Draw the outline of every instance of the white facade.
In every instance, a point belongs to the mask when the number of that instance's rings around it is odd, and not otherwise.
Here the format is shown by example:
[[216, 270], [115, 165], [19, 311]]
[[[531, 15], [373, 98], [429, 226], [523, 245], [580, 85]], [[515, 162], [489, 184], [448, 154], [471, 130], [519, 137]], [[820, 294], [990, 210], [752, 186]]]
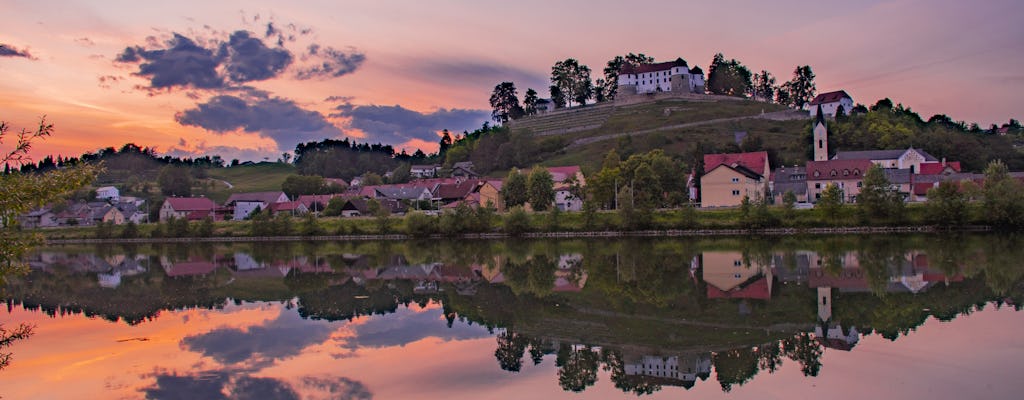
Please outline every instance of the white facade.
[[689, 92], [702, 93], [705, 85], [703, 74], [692, 74], [686, 66], [680, 65], [675, 65], [654, 71], [635, 73], [628, 73], [620, 74], [618, 84], [635, 86], [636, 94], [643, 94], [659, 92], [669, 92], [673, 91], [673, 77], [678, 77], [686, 87], [677, 89], [684, 89]]
[[555, 206], [559, 208], [562, 211], [582, 211], [583, 202], [582, 199], [577, 198], [571, 194], [568, 188], [564, 189], [558, 190], [555, 191]]
[[96, 189], [96, 199], [105, 199], [110, 200], [114, 202], [118, 202], [120, 197], [119, 195], [119, 191], [116, 187], [110, 186], [105, 186]]
[[253, 213], [256, 209], [260, 209], [262, 211], [267, 209], [269, 205], [266, 203], [259, 201], [239, 201], [235, 203], [233, 218], [235, 220], [243, 220]]
[[417, 178], [429, 178], [436, 177], [440, 166], [434, 165], [413, 165], [410, 169], [410, 175]]

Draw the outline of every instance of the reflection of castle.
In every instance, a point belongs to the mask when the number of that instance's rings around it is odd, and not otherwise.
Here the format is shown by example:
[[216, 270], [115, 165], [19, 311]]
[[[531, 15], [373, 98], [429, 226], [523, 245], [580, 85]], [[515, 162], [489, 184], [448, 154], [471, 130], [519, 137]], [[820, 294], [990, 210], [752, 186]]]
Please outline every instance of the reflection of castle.
[[710, 353], [694, 353], [681, 356], [672, 356], [668, 357], [647, 355], [635, 358], [627, 356], [624, 365], [625, 374], [630, 377], [644, 377], [649, 382], [662, 385], [681, 386], [688, 389], [692, 387], [698, 378], [705, 380], [709, 377], [712, 363]]

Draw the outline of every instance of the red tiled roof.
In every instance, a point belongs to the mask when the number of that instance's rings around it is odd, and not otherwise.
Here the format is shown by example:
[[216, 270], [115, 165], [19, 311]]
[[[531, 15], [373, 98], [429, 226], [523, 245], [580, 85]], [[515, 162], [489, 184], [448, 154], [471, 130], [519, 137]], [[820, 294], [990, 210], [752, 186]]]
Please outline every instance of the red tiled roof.
[[688, 67], [685, 61], [681, 62], [677, 59], [676, 61], [648, 64], [632, 65], [634, 64], [624, 64], [620, 69], [619, 74], [635, 74], [669, 70], [671, 67]]
[[290, 202], [272, 203], [268, 206], [272, 212], [286, 211], [290, 211], [297, 210], [302, 203], [298, 201], [288, 201]]
[[852, 97], [848, 95], [844, 90], [840, 90], [838, 91], [828, 92], [817, 95], [809, 104], [813, 106], [820, 104], [825, 104], [830, 103], [837, 102], [844, 98], [850, 98], [852, 101]]
[[171, 207], [178, 212], [200, 210], [213, 210], [217, 205], [211, 200], [207, 198], [196, 198], [192, 197], [186, 198], [176, 197], [166, 198], [165, 201], [170, 203]]
[[552, 176], [554, 183], [560, 183], [581, 172], [581, 168], [577, 165], [572, 166], [545, 167]]
[[914, 183], [912, 191], [914, 195], [923, 196], [927, 195], [927, 192], [934, 187], [935, 187], [933, 183]]
[[231, 204], [238, 201], [249, 202], [276, 203], [283, 193], [280, 191], [271, 191], [267, 192], [259, 192], [237, 193], [231, 195], [225, 203], [226, 204]]
[[712, 285], [707, 285], [707, 297], [711, 299], [724, 299], [737, 298], [754, 299], [769, 300], [771, 296], [768, 280], [765, 276], [756, 281], [739, 289], [727, 291], [724, 291]]
[[208, 217], [212, 217], [212, 210], [195, 210], [190, 212], [186, 215], [186, 219], [190, 221], [195, 221], [202, 220]]
[[946, 166], [948, 166], [955, 172], [961, 172], [961, 167], [960, 162], [948, 162], [944, 165], [940, 162], [932, 162], [928, 163], [921, 163], [919, 173], [921, 175], [936, 175], [940, 174], [944, 171]]
[[438, 186], [434, 194], [434, 197], [441, 198], [442, 200], [461, 199], [476, 190], [483, 181], [473, 179], [469, 179], [460, 183], [442, 184]]
[[765, 165], [769, 155], [764, 151], [759, 152], [738, 153], [722, 154], [704, 154], [704, 169], [705, 173], [710, 171], [720, 165], [725, 165], [732, 166], [734, 163], [740, 165], [762, 176], [768, 176], [771, 172], [765, 169]]
[[302, 195], [296, 200], [311, 209], [314, 202], [319, 203], [323, 206], [326, 206], [332, 198], [341, 196], [341, 194], [328, 194], [324, 195]]
[[[829, 160], [827, 161], [809, 161], [806, 166], [808, 181], [825, 180], [858, 180], [862, 178], [864, 173], [872, 166], [871, 160]], [[834, 170], [835, 174], [831, 174]]]

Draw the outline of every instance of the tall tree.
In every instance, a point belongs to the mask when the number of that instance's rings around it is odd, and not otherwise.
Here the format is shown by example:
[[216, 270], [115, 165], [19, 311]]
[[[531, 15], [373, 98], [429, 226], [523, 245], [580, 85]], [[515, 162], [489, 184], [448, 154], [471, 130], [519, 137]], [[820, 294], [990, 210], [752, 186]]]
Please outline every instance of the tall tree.
[[516, 169], [512, 169], [506, 179], [501, 190], [502, 200], [507, 208], [511, 209], [513, 207], [522, 205], [528, 201], [527, 182], [527, 177]]
[[452, 146], [453, 142], [450, 132], [445, 128], [442, 133], [442, 137], [441, 137], [439, 145], [439, 155], [444, 156], [448, 149]]
[[183, 167], [168, 165], [161, 169], [157, 180], [163, 195], [170, 196], [177, 196], [184, 197], [191, 196], [191, 187], [192, 183], [191, 174]]
[[753, 80], [753, 95], [754, 99], [769, 102], [773, 102], [775, 98], [776, 79], [771, 73], [763, 69], [760, 73], [754, 75]]
[[985, 170], [985, 179], [982, 190], [982, 207], [989, 223], [1001, 227], [1018, 227], [1024, 225], [1024, 196], [1020, 182], [1009, 175], [1009, 170], [1006, 164], [1000, 160], [992, 160]]
[[717, 53], [713, 58], [709, 71], [707, 84], [709, 92], [716, 94], [741, 97], [745, 96], [751, 91], [752, 81], [752, 75], [748, 68], [744, 66], [738, 61], [734, 59], [726, 60], [722, 53]]
[[549, 88], [550, 97], [556, 108], [562, 108], [566, 107], [567, 100], [566, 95], [559, 86], [555, 85], [551, 85]]
[[535, 115], [537, 112], [536, 106], [538, 99], [539, 101], [538, 94], [533, 88], [528, 88], [525, 94], [523, 101], [523, 105], [524, 115]]
[[902, 197], [887, 178], [882, 168], [874, 164], [865, 172], [862, 184], [862, 188], [856, 202], [865, 216], [872, 218], [879, 218], [898, 217], [903, 207], [903, 201]]
[[513, 82], [503, 82], [495, 86], [489, 100], [492, 108], [492, 119], [496, 122], [503, 124], [513, 119], [517, 119], [525, 114], [523, 108], [519, 103], [517, 90]]
[[816, 91], [814, 80], [815, 76], [809, 65], [795, 67], [792, 80], [789, 83], [789, 88], [791, 104], [797, 108], [802, 108], [814, 98]]
[[[552, 68], [551, 78], [552, 88], [557, 87], [559, 93], [563, 96], [568, 106], [571, 106], [574, 101], [578, 104], [583, 104], [593, 96], [593, 85], [590, 78], [590, 68], [585, 65], [580, 64], [577, 60], [570, 58], [565, 60], [556, 62]], [[553, 101], [555, 97], [555, 93], [552, 94]]]
[[527, 185], [528, 199], [533, 210], [538, 211], [545, 211], [552, 206], [555, 199], [554, 184], [552, 175], [544, 167], [534, 167], [529, 175]]
[[604, 78], [603, 82], [604, 89], [603, 93], [606, 100], [614, 100], [617, 93], [618, 79], [620, 71], [624, 65], [637, 65], [654, 63], [654, 58], [641, 53], [638, 54], [630, 53], [624, 56], [616, 56], [607, 62], [606, 66], [603, 70]]

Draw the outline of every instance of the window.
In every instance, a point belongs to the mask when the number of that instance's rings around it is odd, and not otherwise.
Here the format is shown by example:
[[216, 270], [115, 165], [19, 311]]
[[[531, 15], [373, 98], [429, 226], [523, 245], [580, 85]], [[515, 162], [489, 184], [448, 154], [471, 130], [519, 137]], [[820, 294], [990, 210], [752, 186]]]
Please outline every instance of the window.
[[737, 183], [739, 182], [739, 178], [735, 177], [733, 177], [732, 180], [733, 183]]
[[740, 279], [742, 277], [741, 274], [734, 274], [734, 278], [736, 279]]
[[837, 176], [837, 171], [834, 169], [830, 171], [830, 176], [834, 177]]
[[823, 141], [819, 139], [818, 142], [818, 148], [823, 148]]
[[860, 188], [862, 187], [862, 182], [860, 181], [857, 182], [857, 187]]
[[735, 265], [737, 267], [742, 266], [742, 264], [741, 260], [734, 260], [734, 267]]
[[850, 172], [850, 170], [848, 169], [844, 169], [843, 174], [843, 176], [849, 176]]
[[821, 188], [821, 184], [819, 183], [815, 183], [815, 189], [819, 189]]
[[815, 171], [814, 173], [814, 177], [820, 177], [820, 171]]
[[738, 196], [740, 193], [740, 191], [738, 190], [733, 190], [732, 193], [733, 196]]

